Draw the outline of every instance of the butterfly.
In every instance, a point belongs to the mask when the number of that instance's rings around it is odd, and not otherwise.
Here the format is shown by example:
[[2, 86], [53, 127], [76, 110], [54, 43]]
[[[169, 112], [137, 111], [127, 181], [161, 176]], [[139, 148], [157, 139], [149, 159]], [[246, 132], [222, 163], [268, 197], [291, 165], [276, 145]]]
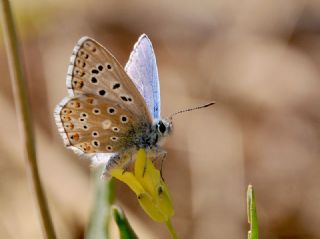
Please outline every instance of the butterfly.
[[156, 59], [152, 45], [147, 35], [143, 34], [139, 38], [132, 51], [124, 69], [113, 55], [94, 39], [87, 37], [82, 37], [74, 47], [68, 68], [66, 83], [69, 95], [62, 100], [56, 107], [54, 113], [56, 124], [66, 147], [71, 149], [78, 154], [88, 156], [94, 164], [104, 163], [106, 174], [114, 167], [121, 167], [131, 161], [132, 155], [140, 148], [144, 148], [153, 155], [165, 155], [165, 151], [161, 147], [161, 141], [172, 132], [172, 116], [179, 113], [212, 105], [213, 102], [202, 106], [177, 112], [165, 119], [160, 117], [160, 87]]

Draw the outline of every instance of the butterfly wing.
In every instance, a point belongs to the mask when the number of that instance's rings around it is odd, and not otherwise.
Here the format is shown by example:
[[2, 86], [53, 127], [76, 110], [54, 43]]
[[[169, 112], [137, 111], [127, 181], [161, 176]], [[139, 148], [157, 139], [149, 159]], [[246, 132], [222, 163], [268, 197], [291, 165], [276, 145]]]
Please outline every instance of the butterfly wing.
[[133, 50], [125, 67], [126, 71], [136, 86], [140, 93], [144, 98], [148, 108], [154, 119], [160, 119], [160, 89], [156, 59], [151, 42], [147, 36], [144, 34], [140, 36], [140, 37], [135, 45]]
[[106, 99], [100, 96], [90, 95], [81, 95], [76, 97], [70, 98], [68, 97], [62, 100], [55, 110], [55, 118], [57, 126], [66, 146], [70, 148], [78, 154], [94, 155], [99, 154], [106, 153], [110, 156], [125, 149], [128, 143], [127, 133], [130, 128], [136, 122], [136, 117], [132, 112], [109, 99]]
[[87, 37], [82, 37], [78, 42], [73, 51], [68, 69], [67, 78], [67, 86], [70, 97], [63, 99], [56, 107], [54, 114], [56, 123], [66, 146], [79, 154], [84, 154], [90, 156], [98, 160], [102, 159], [106, 162], [113, 154], [125, 149], [122, 147], [126, 144], [124, 134], [134, 122], [139, 121], [152, 122], [151, 116], [143, 98], [122, 67], [109, 51], [94, 40]]
[[82, 37], [78, 42], [73, 51], [68, 69], [67, 78], [67, 87], [70, 96], [76, 96], [86, 94], [98, 95], [104, 98], [109, 99], [130, 110], [133, 114], [146, 117], [147, 121], [151, 122], [151, 116], [147, 108], [145, 101], [127, 74], [119, 63], [111, 53], [101, 45], [94, 40], [88, 37]]

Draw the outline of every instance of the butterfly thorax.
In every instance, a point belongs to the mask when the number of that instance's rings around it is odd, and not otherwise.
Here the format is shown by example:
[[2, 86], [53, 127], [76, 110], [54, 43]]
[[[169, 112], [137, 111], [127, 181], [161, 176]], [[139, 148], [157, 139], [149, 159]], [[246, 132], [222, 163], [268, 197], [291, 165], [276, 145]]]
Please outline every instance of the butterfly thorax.
[[149, 149], [155, 147], [159, 145], [163, 138], [169, 134], [171, 130], [171, 123], [164, 120], [160, 120], [153, 123], [150, 123], [146, 121], [141, 120], [140, 122], [136, 124], [131, 126], [124, 137], [122, 142], [119, 142], [124, 150], [127, 150], [131, 148], [137, 148], [135, 149], [144, 148]]

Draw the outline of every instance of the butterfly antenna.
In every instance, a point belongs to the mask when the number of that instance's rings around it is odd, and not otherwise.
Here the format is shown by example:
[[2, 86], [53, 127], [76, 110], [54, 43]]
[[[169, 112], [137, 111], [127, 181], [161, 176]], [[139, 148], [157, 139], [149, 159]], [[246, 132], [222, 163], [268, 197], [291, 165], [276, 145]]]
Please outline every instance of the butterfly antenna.
[[171, 121], [173, 117], [174, 116], [178, 114], [191, 111], [204, 108], [208, 107], [215, 104], [215, 102], [210, 102], [208, 103], [203, 105], [190, 108], [182, 110], [179, 111], [172, 114], [168, 117]]

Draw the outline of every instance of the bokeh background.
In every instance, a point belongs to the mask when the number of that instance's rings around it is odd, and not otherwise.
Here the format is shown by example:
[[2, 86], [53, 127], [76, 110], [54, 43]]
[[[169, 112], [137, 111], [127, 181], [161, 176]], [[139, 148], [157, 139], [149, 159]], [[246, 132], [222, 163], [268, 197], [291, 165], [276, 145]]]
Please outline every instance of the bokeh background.
[[[76, 239], [83, 237], [93, 199], [93, 186], [90, 174], [89, 162], [79, 159], [64, 147], [53, 120], [53, 108], [67, 93], [65, 83], [66, 71], [72, 49], [79, 38], [84, 35], [91, 36], [111, 50], [121, 64], [125, 64], [133, 45], [141, 33], [147, 33], [152, 40], [157, 58], [160, 78], [163, 117], [183, 108], [214, 100], [218, 103], [213, 107], [177, 116], [174, 120], [174, 133], [165, 144], [168, 154], [164, 168], [164, 176], [171, 190], [176, 212], [173, 221], [181, 238], [245, 238], [247, 229], [245, 191], [248, 183], [252, 183], [256, 190], [261, 238], [279, 238], [283, 239], [320, 238], [320, 22], [320, 2], [316, 0], [264, 0], [148, 1], [144, 0], [132, 1], [24, 0], [12, 1], [22, 43], [37, 139], [37, 152], [42, 176], [59, 238]], [[0, 68], [1, 74], [0, 103], [0, 238], [43, 238], [35, 205], [27, 179], [13, 101], [5, 52], [1, 38], [0, 47]], [[138, 235], [142, 238], [155, 239], [170, 238], [165, 227], [150, 220], [141, 210], [133, 193], [125, 186], [117, 182], [117, 204], [123, 207]]]

